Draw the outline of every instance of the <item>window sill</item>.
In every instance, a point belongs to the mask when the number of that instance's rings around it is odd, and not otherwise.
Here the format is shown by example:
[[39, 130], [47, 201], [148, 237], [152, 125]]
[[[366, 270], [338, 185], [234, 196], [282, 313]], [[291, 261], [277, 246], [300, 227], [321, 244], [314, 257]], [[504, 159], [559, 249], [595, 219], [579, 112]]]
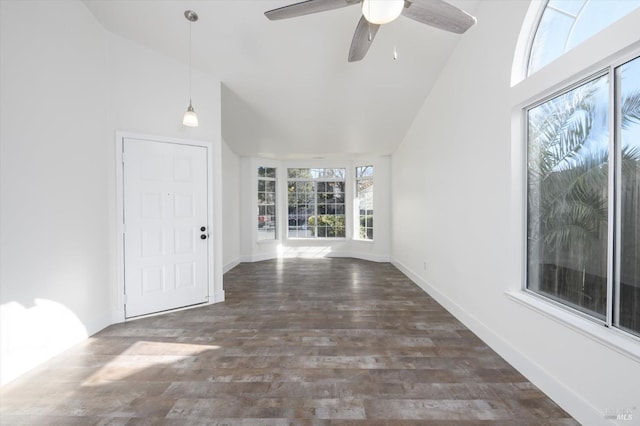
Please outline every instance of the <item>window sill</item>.
[[292, 241], [342, 241], [340, 242], [347, 240], [347, 238], [345, 237], [292, 237], [288, 237], [287, 240]]
[[353, 238], [352, 240], [355, 242], [367, 244], [372, 244], [376, 241], [372, 239], [361, 239]]
[[528, 291], [518, 290], [510, 290], [505, 292], [506, 296], [512, 300], [572, 329], [591, 339], [600, 343], [620, 353], [637, 362], [640, 362], [640, 339], [615, 328], [610, 328], [564, 309]]
[[277, 239], [268, 239], [270, 240], [264, 239], [266, 240], [258, 240], [255, 242], [259, 245], [266, 244], [272, 244], [277, 243], [280, 241]]

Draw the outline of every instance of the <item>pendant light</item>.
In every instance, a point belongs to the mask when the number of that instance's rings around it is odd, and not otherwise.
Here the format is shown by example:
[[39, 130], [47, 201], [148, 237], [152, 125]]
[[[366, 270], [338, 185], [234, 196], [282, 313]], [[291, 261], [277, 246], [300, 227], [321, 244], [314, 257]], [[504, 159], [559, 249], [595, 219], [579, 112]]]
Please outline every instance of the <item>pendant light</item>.
[[191, 74], [192, 70], [191, 61], [191, 47], [192, 43], [191, 38], [191, 23], [198, 21], [198, 16], [195, 11], [190, 10], [186, 10], [184, 13], [185, 18], [189, 21], [189, 105], [183, 117], [183, 125], [190, 127], [198, 127], [198, 118], [192, 105], [191, 96], [191, 81], [192, 79]]
[[388, 23], [399, 17], [404, 7], [404, 0], [363, 0], [362, 5], [362, 12], [368, 22], [380, 25]]

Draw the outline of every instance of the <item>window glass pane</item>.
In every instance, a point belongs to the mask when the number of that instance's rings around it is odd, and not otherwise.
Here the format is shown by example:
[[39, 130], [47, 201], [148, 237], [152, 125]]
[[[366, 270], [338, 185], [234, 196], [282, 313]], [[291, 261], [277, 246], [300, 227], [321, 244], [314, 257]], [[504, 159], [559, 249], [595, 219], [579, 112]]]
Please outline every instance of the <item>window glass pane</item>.
[[620, 222], [618, 239], [619, 243], [618, 269], [616, 275], [616, 288], [619, 293], [619, 326], [640, 334], [640, 57], [630, 62], [617, 69], [620, 109], [619, 130], [621, 151], [619, 155], [621, 162], [619, 169], [621, 175], [619, 192], [620, 210], [619, 214]]
[[547, 7], [553, 8], [565, 13], [573, 15], [577, 15], [580, 10], [585, 4], [586, 0], [550, 0]]
[[333, 173], [334, 177], [342, 179], [346, 178], [345, 177], [345, 169], [333, 169]]
[[[344, 188], [344, 182], [326, 181], [318, 181], [316, 184], [317, 191], [316, 196], [316, 211], [317, 215], [311, 218], [310, 223], [313, 231], [313, 226], [317, 227], [316, 237], [324, 238], [345, 237], [345, 231], [344, 200], [343, 194]], [[334, 178], [340, 169], [325, 169], [322, 173], [325, 177]]]
[[356, 170], [356, 176], [357, 178], [364, 177], [372, 177], [373, 175], [373, 166], [365, 166], [363, 167], [357, 167]]
[[345, 169], [324, 168], [308, 169], [298, 169], [294, 168], [288, 170], [289, 179], [288, 184], [288, 235], [292, 238], [336, 238], [345, 236], [344, 193], [344, 184]]
[[373, 166], [356, 167], [356, 210], [358, 217], [358, 233], [357, 238], [361, 239], [372, 240], [373, 238]]
[[266, 168], [265, 172], [265, 176], [271, 178], [275, 178], [276, 176], [276, 168]]
[[307, 178], [316, 179], [325, 178], [340, 179], [344, 179], [345, 175], [345, 169], [318, 168], [310, 169], [290, 168], [288, 172], [288, 178]]
[[527, 74], [530, 75], [595, 34], [601, 31], [616, 21], [640, 7], [640, 0], [569, 0], [557, 1], [551, 0], [547, 5], [542, 15], [531, 47]]
[[527, 116], [528, 132], [527, 283], [529, 289], [558, 300], [603, 319], [606, 314], [607, 277], [608, 183], [609, 115], [608, 74], [528, 110]]
[[288, 177], [291, 178], [311, 178], [311, 169], [305, 168], [289, 168], [288, 171]]
[[616, 21], [625, 16], [640, 6], [640, 2], [635, 0], [609, 0], [605, 1], [599, 0], [588, 1], [579, 17], [576, 21], [567, 44], [566, 51], [567, 51], [578, 45], [593, 35], [601, 31]]
[[[288, 235], [292, 238], [305, 238], [312, 237], [309, 227], [309, 217], [313, 215], [315, 207], [315, 183], [308, 181], [289, 181], [288, 186]], [[302, 174], [308, 174], [310, 169], [289, 169], [289, 176], [300, 177], [300, 170], [303, 170]]]
[[559, 12], [552, 9], [547, 8], [542, 17], [539, 24], [532, 47], [529, 60], [528, 73], [529, 75], [546, 65], [561, 55], [565, 52], [565, 45], [564, 41], [568, 38], [574, 19]]
[[274, 240], [277, 238], [276, 229], [277, 220], [276, 219], [276, 182], [275, 177], [276, 175], [275, 168], [258, 167], [257, 198], [258, 211], [257, 214], [258, 240]]

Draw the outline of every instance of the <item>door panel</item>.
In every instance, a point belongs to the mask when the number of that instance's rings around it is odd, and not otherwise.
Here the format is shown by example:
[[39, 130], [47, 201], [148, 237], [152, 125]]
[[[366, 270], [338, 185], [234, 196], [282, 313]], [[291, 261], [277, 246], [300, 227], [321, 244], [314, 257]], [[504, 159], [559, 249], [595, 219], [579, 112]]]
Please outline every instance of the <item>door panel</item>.
[[[126, 318], [133, 317], [205, 302], [208, 298], [208, 279], [207, 168], [207, 148], [203, 147], [134, 139], [124, 139], [124, 197]], [[205, 227], [205, 232], [200, 231], [201, 227]]]

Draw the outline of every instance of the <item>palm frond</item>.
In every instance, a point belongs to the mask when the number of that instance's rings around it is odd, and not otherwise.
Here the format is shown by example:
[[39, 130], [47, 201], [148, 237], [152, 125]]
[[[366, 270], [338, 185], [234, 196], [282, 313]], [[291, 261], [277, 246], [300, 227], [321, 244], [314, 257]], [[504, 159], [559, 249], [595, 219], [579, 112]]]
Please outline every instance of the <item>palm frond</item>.
[[529, 170], [537, 170], [541, 176], [545, 176], [552, 172], [565, 163], [570, 163], [578, 154], [592, 133], [595, 110], [595, 105], [592, 98], [597, 88], [592, 84], [580, 90], [565, 94], [560, 97], [541, 105], [534, 110], [529, 111]]
[[634, 90], [629, 95], [622, 99], [621, 112], [621, 125], [623, 129], [627, 129], [634, 124], [640, 124], [640, 90]]

